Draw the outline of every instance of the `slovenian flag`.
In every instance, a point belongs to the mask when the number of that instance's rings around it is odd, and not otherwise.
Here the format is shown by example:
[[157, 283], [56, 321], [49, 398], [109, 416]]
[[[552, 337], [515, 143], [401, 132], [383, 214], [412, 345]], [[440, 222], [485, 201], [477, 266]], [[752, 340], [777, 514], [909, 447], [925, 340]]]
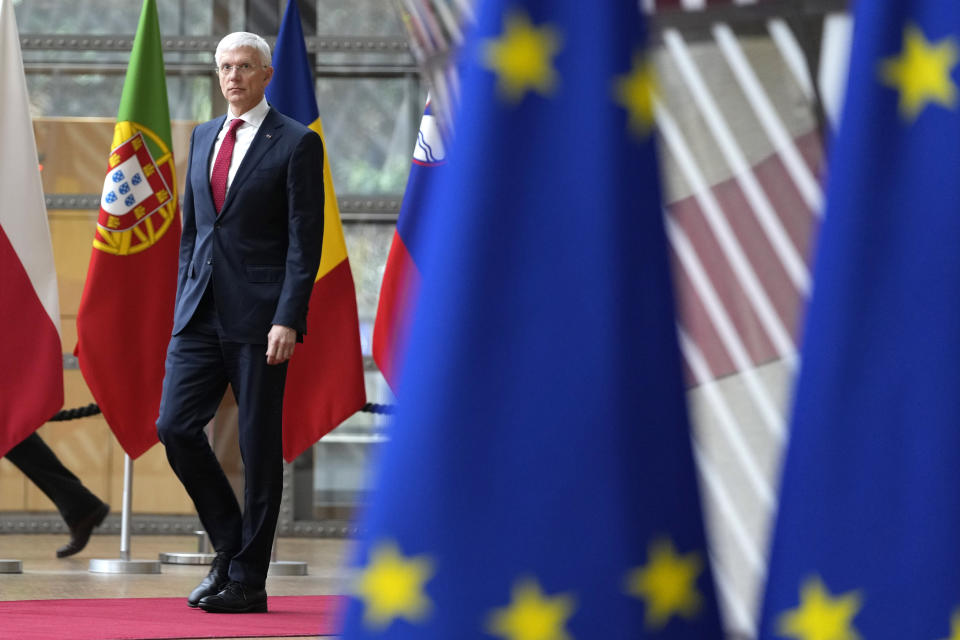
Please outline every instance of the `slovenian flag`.
[[396, 392], [399, 381], [399, 372], [413, 309], [421, 279], [421, 262], [417, 259], [421, 251], [420, 230], [426, 227], [429, 213], [426, 204], [430, 187], [436, 180], [446, 160], [444, 143], [428, 98], [413, 154], [412, 164], [382, 283], [373, 335], [373, 357], [391, 388]]

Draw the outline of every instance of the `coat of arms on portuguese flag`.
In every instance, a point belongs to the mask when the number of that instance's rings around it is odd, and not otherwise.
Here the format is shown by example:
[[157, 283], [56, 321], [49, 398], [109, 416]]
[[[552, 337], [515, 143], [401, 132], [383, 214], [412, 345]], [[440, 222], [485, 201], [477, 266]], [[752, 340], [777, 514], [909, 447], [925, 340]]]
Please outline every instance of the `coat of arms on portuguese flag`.
[[[114, 146], [108, 160], [108, 166], [101, 198], [98, 228], [94, 241], [94, 247], [109, 253], [122, 254], [139, 252], [151, 246], [165, 233], [176, 216], [177, 209], [175, 179], [172, 153], [162, 139], [145, 127], [129, 122], [121, 122], [116, 125]], [[149, 137], [159, 149], [160, 157], [155, 159], [147, 142]]]

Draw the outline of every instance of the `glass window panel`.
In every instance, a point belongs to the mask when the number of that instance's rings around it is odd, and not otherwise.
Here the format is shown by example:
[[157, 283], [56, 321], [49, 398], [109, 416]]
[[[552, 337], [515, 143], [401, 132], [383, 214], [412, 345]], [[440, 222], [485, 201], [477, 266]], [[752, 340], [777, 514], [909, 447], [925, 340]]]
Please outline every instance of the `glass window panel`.
[[317, 32], [318, 36], [329, 35], [356, 35], [405, 36], [405, 31], [392, 0], [317, 0]]
[[[383, 276], [385, 266], [395, 227], [389, 224], [349, 223], [344, 225], [344, 234], [357, 294], [358, 312], [361, 324], [367, 323], [371, 325], [376, 314], [380, 286]], [[364, 348], [365, 353], [369, 356], [369, 348]]]
[[399, 66], [410, 67], [411, 71], [416, 70], [416, 62], [408, 48], [396, 49], [385, 43], [383, 51], [362, 51], [359, 46], [355, 46], [356, 51], [326, 51], [322, 49], [316, 53], [317, 64], [321, 67], [321, 72], [323, 66], [338, 66], [347, 65], [381, 67], [394, 67]]
[[317, 83], [318, 106], [323, 123], [334, 182], [338, 194], [375, 194], [402, 193], [405, 185], [425, 94], [421, 90], [418, 76], [413, 75], [397, 78], [320, 78]]
[[90, 116], [115, 117], [118, 109], [124, 78], [122, 74], [30, 74], [26, 76], [28, 90], [33, 116]]
[[171, 120], [205, 121], [213, 117], [213, 109], [212, 96], [221, 94], [212, 73], [199, 76], [167, 76], [167, 91]]
[[32, 65], [43, 64], [67, 63], [71, 64], [84, 63], [91, 67], [99, 65], [118, 64], [126, 65], [130, 58], [130, 51], [111, 50], [107, 51], [85, 50], [28, 49], [23, 49], [22, 54], [27, 72], [30, 73]]
[[[124, 80], [124, 74], [39, 74], [31, 73], [26, 75], [32, 114], [36, 116], [85, 117], [116, 117]], [[167, 76], [168, 99], [172, 120], [207, 120], [211, 115], [212, 74], [205, 73], [200, 76]]]
[[[140, 3], [114, 0], [73, 0], [69, 3], [59, 0], [13, 0], [20, 34], [79, 34], [102, 35], [132, 35], [136, 30], [140, 14]], [[210, 34], [212, 27], [212, 4], [207, 0], [164, 0], [157, 3], [161, 35], [197, 35]]]
[[[87, 66], [106, 65], [127, 65], [130, 58], [130, 50], [91, 50], [23, 49], [22, 54], [28, 74], [36, 64], [51, 64], [61, 62], [76, 64], [85, 62]], [[165, 68], [169, 72], [178, 65], [189, 65], [194, 69], [199, 66], [204, 66], [205, 73], [208, 69], [212, 75], [215, 64], [213, 50], [208, 52], [186, 51], [175, 51], [167, 49], [163, 53]]]

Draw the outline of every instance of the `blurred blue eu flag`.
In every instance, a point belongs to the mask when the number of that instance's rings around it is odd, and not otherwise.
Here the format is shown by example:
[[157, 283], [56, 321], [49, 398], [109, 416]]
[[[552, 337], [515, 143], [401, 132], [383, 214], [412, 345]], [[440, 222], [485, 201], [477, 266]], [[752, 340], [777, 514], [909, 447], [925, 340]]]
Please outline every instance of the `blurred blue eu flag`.
[[652, 129], [652, 70], [644, 52], [645, 33], [637, 3], [617, 0], [586, 5], [580, 0], [481, 1], [476, 26], [463, 48], [463, 93], [448, 170], [426, 202], [436, 209], [423, 238], [422, 286], [400, 384], [398, 414], [377, 472], [377, 487], [366, 512], [344, 638], [405, 638], [539, 640], [646, 638], [709, 640], [722, 637], [705, 543], [685, 402]]
[[761, 627], [761, 637], [807, 640], [896, 639], [960, 640], [960, 402], [960, 149], [960, 116], [957, 91], [960, 38], [960, 3], [936, 1], [873, 0], [856, 4], [855, 31], [846, 107], [833, 151], [827, 209], [821, 232], [808, 320]]

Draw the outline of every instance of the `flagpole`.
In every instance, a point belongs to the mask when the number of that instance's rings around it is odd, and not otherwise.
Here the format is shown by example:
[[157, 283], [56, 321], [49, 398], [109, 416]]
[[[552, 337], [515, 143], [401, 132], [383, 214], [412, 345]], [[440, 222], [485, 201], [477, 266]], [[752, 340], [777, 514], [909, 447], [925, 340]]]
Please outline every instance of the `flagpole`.
[[122, 503], [120, 559], [91, 559], [88, 571], [94, 573], [127, 574], [151, 574], [160, 573], [160, 563], [156, 561], [130, 559], [130, 516], [132, 508], [132, 486], [133, 462], [129, 455], [125, 453], [124, 472], [124, 483]]
[[277, 537], [275, 537], [271, 555], [269, 574], [275, 576], [303, 576], [307, 575], [307, 563], [302, 561], [277, 560]]
[[[278, 560], [278, 543], [280, 532], [279, 522], [275, 532], [270, 563], [269, 574], [276, 576], [307, 576], [307, 563], [300, 561], [286, 561]], [[285, 507], [290, 510], [293, 498], [294, 475], [292, 471], [293, 467], [292, 463], [283, 463], [283, 494], [281, 511]]]
[[211, 565], [216, 554], [210, 552], [210, 544], [205, 530], [200, 529], [193, 532], [197, 539], [197, 552], [162, 552], [158, 554], [158, 560], [164, 564], [197, 565]]
[[128, 561], [130, 558], [130, 512], [132, 504], [132, 461], [129, 455], [125, 455], [124, 470], [124, 483], [122, 503], [121, 528], [121, 540], [120, 555], [122, 560]]

